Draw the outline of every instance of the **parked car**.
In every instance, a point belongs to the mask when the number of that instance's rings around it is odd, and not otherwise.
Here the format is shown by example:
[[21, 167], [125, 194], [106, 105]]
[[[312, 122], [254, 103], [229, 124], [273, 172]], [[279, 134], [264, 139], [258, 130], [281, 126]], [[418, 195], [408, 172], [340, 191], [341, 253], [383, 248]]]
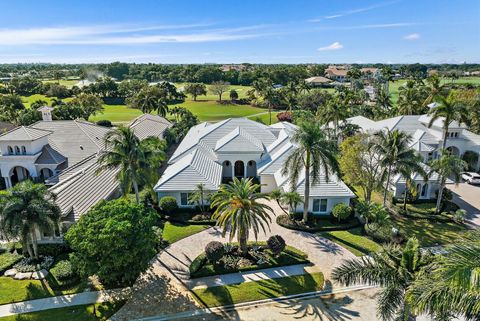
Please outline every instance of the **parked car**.
[[463, 172], [461, 176], [464, 181], [470, 184], [480, 184], [480, 175], [476, 173], [472, 172]]

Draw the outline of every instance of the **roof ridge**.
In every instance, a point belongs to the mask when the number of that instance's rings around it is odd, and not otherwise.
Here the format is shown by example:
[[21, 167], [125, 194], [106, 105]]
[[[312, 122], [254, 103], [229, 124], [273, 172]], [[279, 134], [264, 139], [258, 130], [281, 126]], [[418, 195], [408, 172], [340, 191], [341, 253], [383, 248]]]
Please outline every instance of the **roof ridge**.
[[[93, 124], [89, 122], [85, 122], [77, 120], [74, 120], [74, 122], [77, 126], [92, 142], [101, 150], [103, 149], [103, 146], [100, 145], [91, 137], [90, 136], [78, 123], [85, 124], [89, 123], [87, 124], [93, 125]], [[96, 128], [96, 126], [100, 127], [102, 126], [94, 125]]]

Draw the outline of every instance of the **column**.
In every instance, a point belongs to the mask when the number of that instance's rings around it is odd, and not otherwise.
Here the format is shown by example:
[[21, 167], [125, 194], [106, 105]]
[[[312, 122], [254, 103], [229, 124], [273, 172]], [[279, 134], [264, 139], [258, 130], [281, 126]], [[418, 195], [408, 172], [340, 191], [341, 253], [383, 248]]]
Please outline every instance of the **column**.
[[244, 162], [244, 177], [247, 178], [248, 177], [247, 172], [247, 170], [248, 162]]
[[5, 183], [7, 189], [12, 187], [12, 185], [11, 178], [9, 177], [4, 177]]
[[232, 170], [232, 176], [231, 174], [232, 181], [233, 179], [235, 176], [234, 177], [234, 172], [235, 164], [232, 162], [230, 162]]

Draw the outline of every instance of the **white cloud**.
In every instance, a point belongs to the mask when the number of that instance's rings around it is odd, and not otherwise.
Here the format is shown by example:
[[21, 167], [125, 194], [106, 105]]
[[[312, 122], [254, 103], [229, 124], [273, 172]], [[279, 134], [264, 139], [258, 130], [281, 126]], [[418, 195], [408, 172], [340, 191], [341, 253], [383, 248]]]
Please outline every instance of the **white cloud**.
[[404, 39], [412, 41], [414, 40], [418, 40], [421, 37], [419, 33], [414, 33], [404, 36]]
[[320, 51], [329, 51], [338, 50], [343, 48], [343, 45], [339, 42], [335, 42], [329, 45], [330, 46], [321, 47], [316, 50]]
[[308, 20], [308, 22], [319, 22], [323, 19], [334, 19], [355, 14], [369, 11], [394, 4], [400, 1], [401, 0], [393, 0], [395, 1], [390, 1], [379, 3], [369, 6], [345, 11], [330, 15], [323, 16], [322, 18], [317, 18]]

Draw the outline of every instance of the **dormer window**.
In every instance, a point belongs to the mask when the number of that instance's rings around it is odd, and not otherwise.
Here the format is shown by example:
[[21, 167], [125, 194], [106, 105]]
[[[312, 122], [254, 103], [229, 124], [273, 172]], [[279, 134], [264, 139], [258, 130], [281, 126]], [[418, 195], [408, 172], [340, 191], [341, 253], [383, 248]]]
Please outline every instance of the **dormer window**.
[[13, 150], [12, 146], [8, 146], [8, 154], [13, 155], [14, 154], [14, 150]]
[[23, 155], [26, 155], [26, 147], [24, 146], [22, 146], [21, 149]]
[[15, 146], [15, 154], [18, 155], [20, 154], [20, 148], [17, 146]]

